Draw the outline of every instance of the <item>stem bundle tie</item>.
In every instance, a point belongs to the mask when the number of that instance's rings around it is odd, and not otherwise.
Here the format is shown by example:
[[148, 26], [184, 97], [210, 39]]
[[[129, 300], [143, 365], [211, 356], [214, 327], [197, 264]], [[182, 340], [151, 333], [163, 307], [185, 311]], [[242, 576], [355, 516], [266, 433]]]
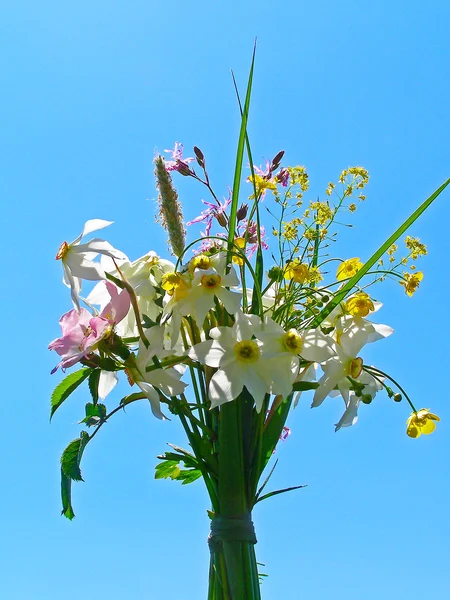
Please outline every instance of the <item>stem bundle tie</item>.
[[208, 539], [208, 543], [211, 553], [222, 552], [222, 541], [245, 541], [253, 544], [257, 543], [254, 526], [251, 517], [251, 513], [231, 517], [219, 516], [214, 517], [211, 521], [211, 530]]

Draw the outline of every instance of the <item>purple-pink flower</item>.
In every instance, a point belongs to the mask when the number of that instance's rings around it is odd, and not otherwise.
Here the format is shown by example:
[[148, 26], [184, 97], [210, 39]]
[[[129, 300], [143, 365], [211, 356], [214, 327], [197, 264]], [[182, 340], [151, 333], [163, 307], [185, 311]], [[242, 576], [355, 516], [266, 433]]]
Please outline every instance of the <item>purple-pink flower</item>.
[[171, 154], [171, 160], [164, 159], [165, 166], [167, 171], [179, 171], [189, 169], [188, 163], [194, 161], [195, 159], [191, 157], [187, 158], [183, 158], [183, 144], [175, 141], [174, 149], [170, 150], [166, 149], [165, 152]]
[[[251, 258], [258, 249], [258, 241], [257, 226], [256, 222], [251, 221], [250, 224], [246, 219], [239, 224], [238, 229], [238, 233], [240, 237], [247, 239], [247, 243], [245, 251], [248, 257]], [[269, 247], [266, 241], [266, 232], [264, 226], [260, 225], [260, 231], [261, 249], [267, 250]]]
[[59, 321], [63, 336], [54, 340], [49, 344], [48, 348], [57, 352], [62, 358], [52, 371], [53, 374], [60, 367], [64, 370], [85, 358], [97, 348], [99, 342], [110, 334], [115, 324], [119, 323], [128, 313], [130, 306], [130, 298], [127, 291], [123, 290], [119, 293], [115, 285], [108, 281], [104, 283], [112, 300], [104, 308], [99, 316], [92, 316], [85, 308], [81, 308], [79, 312], [74, 309], [64, 314]]
[[212, 225], [214, 218], [220, 218], [220, 215], [225, 212], [227, 208], [231, 203], [231, 199], [230, 197], [222, 203], [216, 204], [202, 200], [202, 203], [208, 207], [206, 210], [202, 211], [200, 215], [192, 220], [186, 223], [187, 226], [197, 223], [201, 222], [206, 224], [205, 232], [201, 234], [205, 237], [209, 236], [211, 231]]

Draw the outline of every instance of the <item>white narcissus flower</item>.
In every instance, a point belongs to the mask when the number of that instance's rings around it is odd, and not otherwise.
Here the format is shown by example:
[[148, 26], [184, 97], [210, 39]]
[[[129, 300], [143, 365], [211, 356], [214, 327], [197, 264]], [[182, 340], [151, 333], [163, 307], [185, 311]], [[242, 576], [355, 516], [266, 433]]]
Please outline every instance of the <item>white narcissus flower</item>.
[[335, 387], [336, 385], [347, 403], [349, 392], [347, 376], [357, 380], [362, 372], [363, 360], [358, 355], [363, 346], [368, 342], [368, 334], [366, 330], [355, 327], [339, 335], [339, 342], [336, 346], [337, 355], [328, 360], [322, 367], [324, 374], [319, 381], [319, 387], [316, 389], [313, 400], [312, 407], [319, 406]]
[[264, 358], [263, 351], [263, 343], [253, 337], [259, 333], [261, 326], [260, 317], [248, 315], [238, 312], [235, 316], [235, 324], [231, 327], [216, 327], [210, 330], [210, 335], [213, 339], [195, 345], [188, 352], [189, 357], [211, 367], [218, 369], [211, 378], [208, 388], [208, 393], [212, 408], [233, 400], [240, 394], [245, 386], [253, 398], [258, 412], [262, 409], [265, 395], [269, 393], [279, 394], [279, 390], [284, 389], [286, 376], [291, 374], [278, 370], [270, 358]]
[[56, 256], [56, 260], [61, 260], [64, 272], [63, 283], [70, 288], [73, 303], [78, 312], [80, 311], [80, 301], [79, 296], [82, 285], [82, 279], [95, 281], [105, 279], [105, 271], [99, 262], [93, 262], [93, 260], [99, 253], [110, 257], [120, 259], [124, 257], [123, 253], [117, 250], [106, 241], [98, 238], [95, 238], [86, 243], [81, 244], [80, 242], [83, 237], [95, 231], [109, 226], [112, 222], [99, 219], [93, 219], [87, 221], [84, 226], [82, 233], [71, 243], [63, 242], [60, 247]]
[[318, 329], [313, 329], [298, 331], [292, 328], [287, 331], [267, 316], [260, 330], [255, 334], [263, 343], [263, 357], [270, 358], [272, 367], [285, 373], [284, 387], [278, 389], [276, 393], [285, 397], [292, 392], [292, 385], [297, 376], [299, 371], [300, 357], [310, 362], [323, 363], [336, 354], [335, 345], [333, 339], [325, 335]]
[[229, 314], [235, 314], [241, 305], [242, 293], [226, 289], [230, 287], [235, 287], [239, 285], [239, 281], [236, 274], [232, 268], [228, 274], [220, 274], [214, 269], [195, 269], [195, 271], [190, 285], [186, 285], [185, 291], [181, 296], [175, 293], [166, 305], [164, 309], [164, 314], [171, 314], [182, 316], [191, 315], [196, 321], [199, 326], [201, 326], [209, 310], [215, 306], [215, 298], [220, 300]]

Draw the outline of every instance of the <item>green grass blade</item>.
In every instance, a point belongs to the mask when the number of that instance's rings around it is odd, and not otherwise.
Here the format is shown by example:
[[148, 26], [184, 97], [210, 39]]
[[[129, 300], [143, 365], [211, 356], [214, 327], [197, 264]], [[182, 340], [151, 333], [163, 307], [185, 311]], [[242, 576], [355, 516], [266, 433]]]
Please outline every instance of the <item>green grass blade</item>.
[[339, 303], [342, 302], [352, 289], [377, 262], [398, 239], [422, 214], [443, 191], [450, 183], [450, 177], [426, 200], [408, 217], [405, 221], [380, 247], [366, 262], [362, 268], [338, 291], [334, 297], [313, 320], [311, 327], [318, 327]]
[[233, 245], [236, 228], [236, 215], [238, 208], [240, 181], [241, 182], [243, 160], [244, 156], [245, 142], [250, 102], [255, 58], [256, 48], [256, 43], [255, 43], [249, 75], [245, 101], [241, 121], [240, 133], [238, 143], [235, 169], [232, 194], [232, 200], [230, 212], [228, 243], [228, 260], [231, 261], [231, 253]]

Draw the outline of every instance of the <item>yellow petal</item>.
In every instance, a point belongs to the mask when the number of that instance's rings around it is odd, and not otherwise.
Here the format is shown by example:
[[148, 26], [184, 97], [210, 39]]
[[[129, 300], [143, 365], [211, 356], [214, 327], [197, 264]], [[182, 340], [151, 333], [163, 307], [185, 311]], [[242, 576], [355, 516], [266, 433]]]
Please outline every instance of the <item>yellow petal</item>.
[[422, 432], [419, 429], [414, 423], [410, 423], [407, 428], [407, 430], [406, 432], [408, 436], [412, 438], [416, 438], [420, 436]]
[[427, 435], [432, 433], [435, 430], [436, 426], [435, 422], [433, 420], [429, 420], [427, 419], [424, 425], [420, 428], [421, 432], [422, 433]]

